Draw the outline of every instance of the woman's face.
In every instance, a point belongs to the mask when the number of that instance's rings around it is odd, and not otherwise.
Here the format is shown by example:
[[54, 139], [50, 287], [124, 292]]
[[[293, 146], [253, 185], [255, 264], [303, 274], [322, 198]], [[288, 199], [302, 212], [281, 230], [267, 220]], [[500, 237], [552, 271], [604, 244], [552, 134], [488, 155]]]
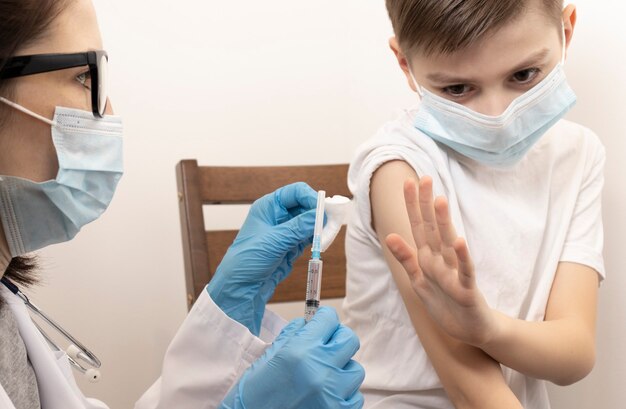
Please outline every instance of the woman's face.
[[[39, 182], [55, 178], [58, 171], [57, 155], [52, 141], [50, 125], [14, 109], [6, 107], [11, 111], [9, 119], [0, 130], [0, 175], [17, 176]], [[11, 79], [13, 91], [9, 99], [40, 115], [52, 119], [56, 106], [80, 109], [91, 112], [91, 92], [79, 81], [87, 66], [69, 69]], [[16, 55], [24, 55], [54, 53], [71, 53], [102, 49], [102, 42], [93, 5], [91, 0], [69, 0], [68, 5], [53, 22], [48, 31], [41, 39], [19, 50]], [[113, 114], [109, 103], [106, 114]]]

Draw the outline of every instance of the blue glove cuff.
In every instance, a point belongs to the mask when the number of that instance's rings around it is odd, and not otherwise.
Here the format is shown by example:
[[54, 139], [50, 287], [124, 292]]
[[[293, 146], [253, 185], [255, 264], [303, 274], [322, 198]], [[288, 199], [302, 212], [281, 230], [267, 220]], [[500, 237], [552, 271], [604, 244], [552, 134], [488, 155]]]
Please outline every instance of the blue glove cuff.
[[211, 298], [218, 307], [230, 318], [244, 326], [255, 336], [259, 336], [265, 309], [264, 306], [255, 306], [255, 300], [242, 296], [232, 297], [218, 290], [216, 286], [211, 286], [212, 281], [206, 286], [206, 290]]

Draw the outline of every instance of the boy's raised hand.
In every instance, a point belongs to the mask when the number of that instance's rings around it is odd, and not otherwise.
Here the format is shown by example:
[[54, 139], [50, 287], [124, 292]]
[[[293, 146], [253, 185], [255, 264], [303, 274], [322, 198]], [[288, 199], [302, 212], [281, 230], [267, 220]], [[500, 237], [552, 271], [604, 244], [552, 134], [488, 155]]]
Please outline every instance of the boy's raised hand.
[[423, 177], [419, 182], [419, 188], [414, 180], [407, 180], [404, 185], [404, 197], [413, 235], [417, 249], [408, 244], [401, 236], [394, 234], [387, 236], [386, 243], [396, 259], [401, 263], [409, 276], [413, 288], [434, 320], [451, 336], [463, 342], [480, 347], [491, 340], [497, 329], [497, 321], [476, 284], [474, 267], [465, 240], [457, 236], [450, 217], [447, 200], [443, 197], [439, 197], [433, 201], [431, 177]]

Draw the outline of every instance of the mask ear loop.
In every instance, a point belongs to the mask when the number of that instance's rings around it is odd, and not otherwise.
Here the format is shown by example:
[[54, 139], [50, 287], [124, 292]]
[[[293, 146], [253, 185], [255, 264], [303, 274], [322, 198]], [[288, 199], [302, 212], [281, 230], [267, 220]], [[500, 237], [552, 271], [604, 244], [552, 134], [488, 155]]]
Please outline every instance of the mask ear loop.
[[423, 99], [424, 95], [424, 90], [421, 86], [416, 80], [414, 76], [410, 67], [409, 68], [409, 73], [412, 80], [416, 89], [417, 94], [420, 96], [420, 99]]
[[0, 97], [0, 102], [4, 103], [30, 116], [54, 127], [57, 126], [57, 122], [49, 119], [29, 110], [22, 106], [3, 97]]
[[564, 65], [566, 60], [566, 49], [567, 51], [566, 43], [567, 39], [566, 35], [565, 26], [564, 22], [562, 22], [562, 48], [561, 65]]

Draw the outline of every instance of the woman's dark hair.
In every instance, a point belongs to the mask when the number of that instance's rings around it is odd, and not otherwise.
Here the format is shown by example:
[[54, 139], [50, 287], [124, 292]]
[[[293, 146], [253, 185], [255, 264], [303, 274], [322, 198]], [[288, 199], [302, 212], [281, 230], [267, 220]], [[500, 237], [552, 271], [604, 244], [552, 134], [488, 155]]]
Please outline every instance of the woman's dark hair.
[[[20, 50], [45, 36], [52, 23], [65, 8], [70, 0], [0, 0], [0, 72], [6, 63], [7, 59], [13, 57]], [[6, 97], [11, 95], [11, 88], [12, 80], [0, 80], [0, 96]], [[0, 104], [0, 127], [9, 114], [8, 108], [4, 104]]]
[[[70, 0], [0, 0], [0, 72], [6, 63], [7, 59], [13, 56], [22, 49], [46, 35], [51, 24], [67, 5]], [[4, 274], [8, 278], [22, 285], [33, 285], [37, 280], [35, 274], [37, 267], [36, 257], [17, 257], [12, 259]], [[0, 95], [12, 100], [12, 80], [0, 80]], [[4, 104], [0, 104], [0, 128], [7, 121], [11, 112]]]
[[11, 260], [9, 265], [5, 271], [4, 276], [16, 283], [25, 286], [29, 286], [36, 283], [38, 280], [36, 274], [38, 267], [36, 256], [31, 256], [27, 257], [16, 257]]

